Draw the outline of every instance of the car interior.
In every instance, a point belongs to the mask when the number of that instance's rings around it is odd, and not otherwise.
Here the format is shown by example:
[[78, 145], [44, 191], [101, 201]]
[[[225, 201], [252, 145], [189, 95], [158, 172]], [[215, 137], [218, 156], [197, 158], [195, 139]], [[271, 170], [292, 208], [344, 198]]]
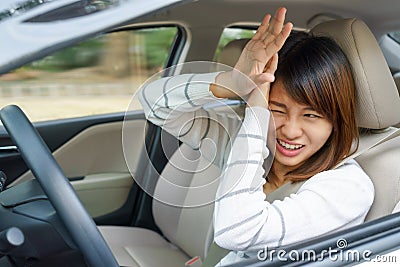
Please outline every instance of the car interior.
[[[400, 109], [400, 101], [396, 87], [379, 46], [369, 29], [360, 19], [342, 19], [327, 22], [317, 25], [311, 30], [313, 34], [332, 37], [339, 43], [351, 62], [356, 79], [358, 110], [358, 122], [364, 133], [361, 138], [359, 151], [363, 151], [362, 155], [357, 155], [356, 159], [373, 181], [376, 192], [375, 201], [365, 220], [369, 221], [390, 214], [400, 199], [398, 191], [400, 169], [395, 167], [398, 153], [400, 153], [400, 138], [392, 138], [398, 135], [397, 129], [392, 126], [397, 124], [399, 120], [397, 115], [400, 110], [393, 111], [394, 107]], [[169, 206], [154, 200], [153, 205], [154, 218], [164, 237], [154, 231], [133, 227], [103, 226], [99, 228], [112, 250], [120, 265], [125, 266], [177, 266], [195, 256], [206, 257], [208, 248], [212, 239], [212, 216], [213, 208], [212, 204], [200, 207], [184, 208]], [[176, 151], [161, 175], [173, 179], [183, 179], [177, 184], [187, 183], [188, 189], [185, 195], [172, 193], [164, 179], [159, 180], [156, 187], [155, 198], [160, 194], [170, 194], [174, 197], [178, 197], [183, 207], [195, 197], [197, 193], [192, 192], [190, 185], [198, 184], [205, 181], [209, 181], [210, 177], [218, 178], [220, 172], [216, 167], [212, 166], [205, 170], [188, 174], [174, 167], [173, 161], [185, 161], [184, 155], [188, 155], [196, 152], [183, 143], [180, 148], [182, 153]], [[221, 54], [220, 58], [222, 64], [233, 65], [238, 56], [248, 40], [237, 40], [228, 44]], [[210, 191], [206, 193], [214, 196], [215, 192]], [[386, 168], [381, 166], [391, 166]], [[390, 140], [385, 139], [389, 136]]]
[[[60, 137], [62, 141], [49, 145], [54, 157], [70, 181], [88, 212], [94, 219], [102, 235], [120, 266], [150, 267], [155, 266], [184, 266], [186, 262], [195, 257], [206, 258], [213, 239], [213, 202], [221, 170], [209, 164], [194, 150], [145, 120], [142, 111], [136, 111], [131, 114], [113, 114], [109, 116], [93, 116], [89, 124], [71, 119], [52, 124], [49, 128], [45, 122], [35, 124], [45, 141], [52, 139], [57, 127], [68, 127], [74, 125], [74, 130]], [[390, 68], [382, 51], [383, 41], [375, 38], [384, 32], [379, 26], [369, 27], [362, 17], [355, 17], [351, 9], [358, 10], [352, 6], [340, 16], [320, 12], [331, 7], [329, 3], [317, 5], [311, 8], [295, 1], [269, 3], [267, 12], [287, 3], [289, 21], [293, 10], [299, 9], [299, 16], [293, 16], [294, 30], [310, 30], [313, 34], [332, 37], [341, 47], [351, 63], [357, 91], [357, 118], [361, 133], [359, 150], [353, 156], [371, 178], [375, 188], [375, 199], [366, 219], [366, 223], [400, 211], [400, 166], [397, 162], [400, 154], [400, 117], [400, 72]], [[132, 23], [137, 27], [144, 27], [156, 22], [163, 26], [178, 23], [184, 30], [187, 42], [172, 47], [179, 57], [167, 59], [169, 64], [213, 59], [219, 36], [225, 27], [240, 27], [253, 29], [257, 27], [257, 19], [254, 14], [261, 16], [262, 1], [252, 1], [245, 10], [241, 10], [242, 1], [216, 1], [214, 10], [209, 9], [214, 3], [208, 0], [195, 2], [156, 12], [152, 16], [135, 19]], [[249, 39], [239, 38], [231, 41], [222, 48], [218, 58], [219, 63], [232, 67]], [[17, 172], [17, 168], [7, 171], [17, 177], [8, 187], [16, 186], [35, 177], [30, 171]], [[226, 113], [231, 112], [231, 108], [242, 110], [242, 103], [236, 102], [227, 106], [210, 107]], [[128, 158], [121, 139], [121, 132], [123, 140], [127, 140], [134, 151]], [[224, 10], [225, 5], [232, 5], [233, 12], [219, 18], [218, 10]], [[135, 184], [137, 180], [151, 180], [148, 190]], [[205, 205], [194, 205], [199, 197], [211, 200]], [[198, 189], [205, 184], [212, 184], [205, 190]], [[168, 146], [160, 147], [162, 137]], [[188, 10], [194, 8], [198, 11], [189, 14]], [[178, 191], [172, 184], [182, 185]], [[129, 26], [121, 26], [116, 31], [122, 30]], [[339, 3], [336, 11], [340, 11]], [[44, 128], [50, 129], [43, 133]], [[242, 266], [248, 265], [245, 261]]]

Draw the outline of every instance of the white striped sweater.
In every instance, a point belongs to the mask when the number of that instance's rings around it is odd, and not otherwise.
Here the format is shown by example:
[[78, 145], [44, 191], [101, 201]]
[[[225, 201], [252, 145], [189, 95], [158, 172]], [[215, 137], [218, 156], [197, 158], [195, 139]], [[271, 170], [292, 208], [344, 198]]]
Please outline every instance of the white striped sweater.
[[[201, 147], [204, 139], [213, 140], [218, 156], [227, 153], [229, 158], [208, 156], [220, 167], [224, 167], [224, 174], [217, 191], [214, 214], [214, 238], [216, 243], [224, 248], [236, 251], [248, 251], [280, 246], [339, 230], [362, 223], [373, 201], [374, 189], [370, 179], [354, 159], [336, 169], [322, 172], [308, 179], [295, 194], [286, 197], [283, 201], [277, 200], [270, 203], [265, 200], [266, 196], [263, 191], [265, 173], [263, 163], [269, 153], [266, 144], [268, 123], [270, 115], [268, 110], [260, 107], [246, 108], [243, 121], [238, 116], [221, 114], [210, 109], [206, 110], [204, 106], [219, 100], [208, 90], [217, 73], [209, 74], [186, 74], [163, 78], [146, 85], [141, 91], [139, 97], [147, 118], [195, 149]], [[206, 145], [202, 155], [208, 158]]]

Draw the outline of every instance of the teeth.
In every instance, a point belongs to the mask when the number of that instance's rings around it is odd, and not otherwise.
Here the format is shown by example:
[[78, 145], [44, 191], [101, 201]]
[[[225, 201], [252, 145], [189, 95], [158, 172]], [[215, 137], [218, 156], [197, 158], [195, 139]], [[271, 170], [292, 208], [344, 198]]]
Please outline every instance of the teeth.
[[279, 144], [285, 148], [291, 150], [299, 149], [300, 148], [304, 146], [302, 145], [296, 145], [288, 144], [280, 140], [278, 140]]

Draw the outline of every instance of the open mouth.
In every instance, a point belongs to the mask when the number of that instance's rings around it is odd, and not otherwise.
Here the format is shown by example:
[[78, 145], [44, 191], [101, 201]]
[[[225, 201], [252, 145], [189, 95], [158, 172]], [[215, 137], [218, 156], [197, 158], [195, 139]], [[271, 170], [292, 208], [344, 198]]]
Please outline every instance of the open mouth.
[[298, 150], [304, 147], [304, 145], [298, 144], [289, 144], [281, 140], [277, 139], [278, 144], [282, 147], [288, 150], [289, 150], [293, 151]]

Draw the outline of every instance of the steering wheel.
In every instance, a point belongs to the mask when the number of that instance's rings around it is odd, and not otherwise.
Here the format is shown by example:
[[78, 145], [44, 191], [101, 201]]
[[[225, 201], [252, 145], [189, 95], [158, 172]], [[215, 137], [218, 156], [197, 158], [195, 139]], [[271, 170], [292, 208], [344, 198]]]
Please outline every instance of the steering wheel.
[[23, 112], [18, 106], [12, 105], [3, 108], [0, 114], [3, 124], [12, 139], [19, 149], [22, 157], [27, 165], [35, 176], [59, 216], [65, 225], [73, 240], [81, 251], [88, 264], [93, 267], [119, 267], [117, 262], [111, 251], [90, 215], [88, 214], [71, 185], [45, 143], [31, 123]]

